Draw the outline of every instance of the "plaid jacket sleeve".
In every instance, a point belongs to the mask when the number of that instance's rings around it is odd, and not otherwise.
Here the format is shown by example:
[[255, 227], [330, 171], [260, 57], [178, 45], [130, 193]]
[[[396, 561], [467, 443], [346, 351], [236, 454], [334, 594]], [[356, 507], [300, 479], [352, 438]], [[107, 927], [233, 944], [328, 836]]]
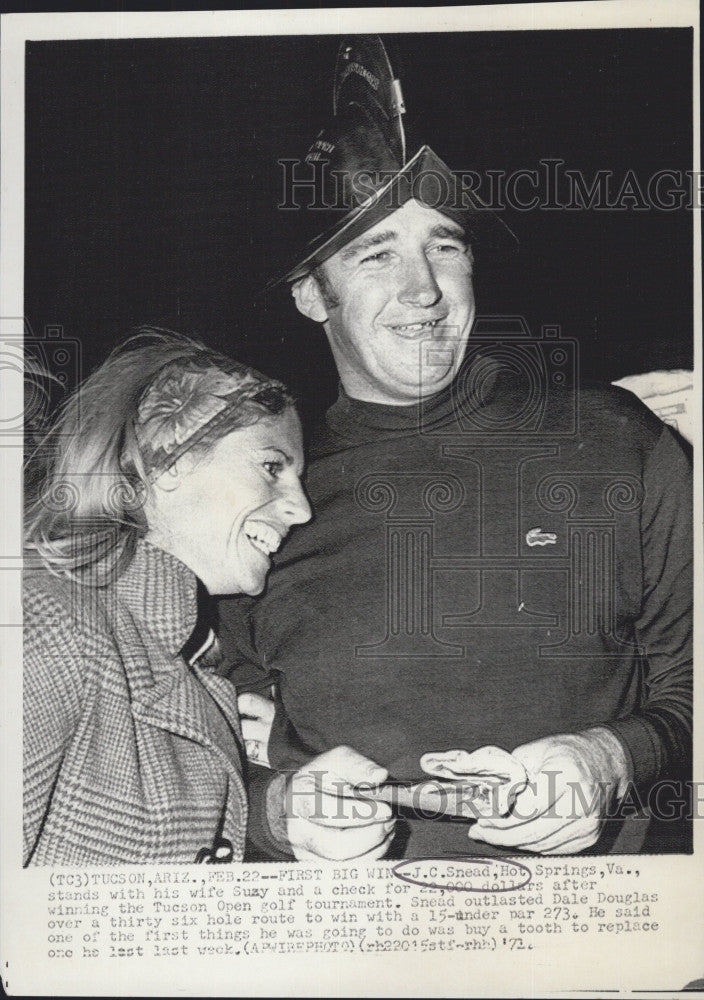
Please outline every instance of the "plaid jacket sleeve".
[[24, 791], [23, 860], [26, 864], [34, 848], [48, 810], [65, 751], [79, 721], [84, 683], [84, 661], [79, 648], [76, 630], [67, 610], [53, 595], [41, 590], [25, 589], [25, 604], [23, 723], [23, 769]]

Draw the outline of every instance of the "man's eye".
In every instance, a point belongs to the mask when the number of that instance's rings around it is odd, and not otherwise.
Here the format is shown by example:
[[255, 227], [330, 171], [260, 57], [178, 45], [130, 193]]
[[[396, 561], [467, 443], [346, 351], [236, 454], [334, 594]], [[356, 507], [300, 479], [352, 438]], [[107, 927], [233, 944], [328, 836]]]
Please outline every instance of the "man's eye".
[[264, 467], [273, 478], [277, 478], [283, 470], [283, 462], [279, 460], [268, 460], [263, 463]]
[[361, 261], [362, 264], [371, 263], [373, 264], [378, 263], [382, 263], [388, 260], [390, 256], [390, 251], [379, 251], [377, 252], [363, 257]]
[[458, 244], [441, 244], [432, 248], [432, 251], [439, 255], [446, 256], [459, 256], [465, 252], [465, 247]]

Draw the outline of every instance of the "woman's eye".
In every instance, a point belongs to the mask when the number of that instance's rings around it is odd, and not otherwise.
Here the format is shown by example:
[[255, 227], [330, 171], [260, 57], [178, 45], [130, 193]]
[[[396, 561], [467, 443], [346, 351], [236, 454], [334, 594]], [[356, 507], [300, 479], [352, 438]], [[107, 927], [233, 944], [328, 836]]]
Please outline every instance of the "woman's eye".
[[263, 463], [263, 464], [268, 473], [274, 478], [277, 478], [283, 470], [283, 462], [279, 460], [269, 460]]

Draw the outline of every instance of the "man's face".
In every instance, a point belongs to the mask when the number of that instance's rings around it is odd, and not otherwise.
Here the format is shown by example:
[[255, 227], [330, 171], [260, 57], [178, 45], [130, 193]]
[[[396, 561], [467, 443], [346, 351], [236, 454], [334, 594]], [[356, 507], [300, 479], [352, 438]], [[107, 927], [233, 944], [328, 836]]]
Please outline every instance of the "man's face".
[[412, 200], [324, 262], [325, 289], [310, 274], [293, 290], [298, 306], [308, 316], [324, 323], [343, 386], [352, 397], [385, 404], [407, 405], [441, 390], [453, 379], [461, 363], [475, 311], [472, 278], [472, 254], [461, 227], [437, 211]]

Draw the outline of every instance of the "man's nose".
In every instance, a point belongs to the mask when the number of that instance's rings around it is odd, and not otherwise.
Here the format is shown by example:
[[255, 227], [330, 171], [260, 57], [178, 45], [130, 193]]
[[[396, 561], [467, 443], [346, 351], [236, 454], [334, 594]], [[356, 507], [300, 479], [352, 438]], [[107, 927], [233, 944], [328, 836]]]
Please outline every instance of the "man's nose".
[[296, 479], [295, 483], [290, 485], [283, 499], [283, 507], [286, 520], [289, 525], [307, 523], [312, 518], [312, 511], [300, 480]]
[[406, 262], [403, 272], [401, 286], [398, 296], [399, 301], [405, 304], [426, 307], [433, 306], [442, 296], [442, 292], [436, 280], [432, 267], [424, 254]]

